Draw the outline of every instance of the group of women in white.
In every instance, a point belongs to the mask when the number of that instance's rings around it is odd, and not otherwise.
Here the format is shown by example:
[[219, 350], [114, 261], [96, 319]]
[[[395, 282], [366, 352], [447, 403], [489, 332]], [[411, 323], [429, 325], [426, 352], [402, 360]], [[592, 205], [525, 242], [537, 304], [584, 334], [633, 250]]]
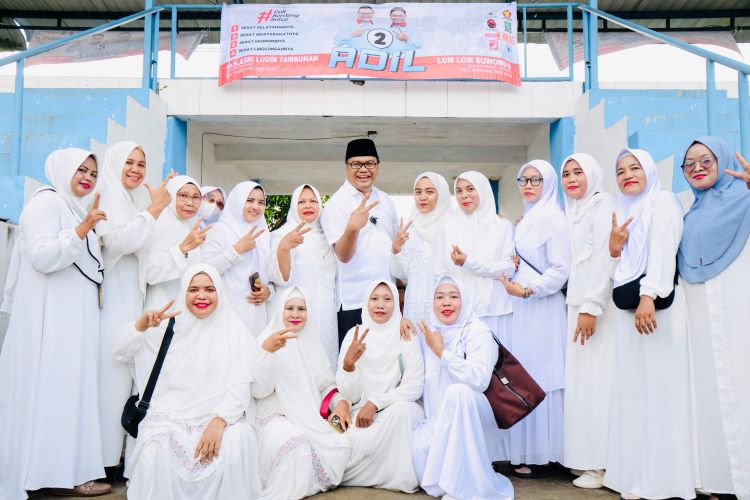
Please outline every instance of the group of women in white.
[[[26, 491], [52, 487], [52, 493], [94, 495], [109, 492], [102, 469], [119, 464], [123, 453], [122, 406], [131, 394], [143, 394], [169, 319], [174, 318], [174, 332], [146, 417], [124, 447], [129, 498], [302, 498], [343, 485], [376, 487], [460, 499], [513, 499], [512, 483], [493, 469], [493, 461], [510, 461], [517, 477], [540, 477], [555, 461], [583, 473], [573, 484], [586, 488], [610, 487], [626, 499], [694, 498], [698, 491], [750, 500], [750, 364], [750, 287], [750, 165], [718, 137], [699, 137], [686, 150], [681, 168], [696, 198], [685, 215], [674, 193], [662, 188], [652, 156], [640, 149], [623, 149], [609, 167], [620, 191], [614, 196], [602, 190], [605, 172], [592, 156], [579, 152], [564, 159], [559, 172], [545, 160], [528, 161], [517, 173], [525, 213], [516, 227], [500, 216], [488, 178], [475, 170], [460, 174], [453, 184], [454, 205], [446, 179], [432, 171], [418, 175], [413, 185], [415, 211], [392, 236], [390, 267], [363, 289], [361, 322], [339, 340], [336, 323], [343, 264], [319, 220], [324, 206], [317, 188], [306, 183], [295, 189], [284, 226], [270, 232], [264, 216], [266, 193], [259, 184], [246, 180], [228, 192], [173, 173], [156, 189], [144, 183], [147, 159], [140, 145], [124, 141], [108, 148], [101, 163], [89, 150], [65, 149], [51, 153], [44, 168], [51, 185], [36, 191], [22, 213], [2, 305], [11, 318], [0, 359], [0, 498], [26, 498]], [[534, 412], [507, 431], [500, 431], [485, 395], [498, 358], [497, 340], [513, 353], [547, 394]], [[347, 158], [347, 168], [377, 178], [378, 157]], [[394, 277], [407, 283], [402, 314]], [[355, 216], [366, 219], [368, 190]]]

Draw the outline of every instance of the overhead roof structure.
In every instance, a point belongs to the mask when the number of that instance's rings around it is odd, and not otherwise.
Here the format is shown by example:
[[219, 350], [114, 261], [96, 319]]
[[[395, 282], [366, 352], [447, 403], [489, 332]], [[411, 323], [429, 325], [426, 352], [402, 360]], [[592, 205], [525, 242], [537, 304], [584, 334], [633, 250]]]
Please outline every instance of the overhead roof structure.
[[[750, 3], [746, 0], [601, 0], [597, 3], [599, 8], [619, 17], [631, 20], [658, 31], [695, 31], [718, 30], [732, 32], [737, 42], [750, 42]], [[32, 31], [40, 29], [73, 31], [86, 29], [143, 10], [144, 0], [120, 0], [116, 2], [101, 0], [0, 0], [0, 48], [23, 48], [24, 38], [20, 34], [20, 29]], [[527, 11], [529, 42], [538, 42], [542, 40], [541, 34], [546, 31], [562, 31], [566, 30], [565, 11], [544, 9]], [[206, 42], [218, 42], [220, 11], [180, 12], [178, 27], [180, 31], [207, 31]], [[177, 3], [203, 5], [209, 4], [276, 3], [345, 3], [353, 0], [268, 0], [264, 1], [242, 0], [156, 0], [155, 5]], [[622, 31], [619, 26], [600, 20], [600, 31]], [[118, 29], [129, 30], [138, 30], [143, 24], [134, 22]], [[161, 30], [169, 30], [169, 19], [162, 19]], [[524, 4], [545, 3], [545, 0], [523, 0]], [[441, 0], [446, 3], [472, 2], [474, 0]], [[574, 28], [580, 31], [580, 15], [577, 14]], [[380, 0], [368, 3], [386, 3]]]

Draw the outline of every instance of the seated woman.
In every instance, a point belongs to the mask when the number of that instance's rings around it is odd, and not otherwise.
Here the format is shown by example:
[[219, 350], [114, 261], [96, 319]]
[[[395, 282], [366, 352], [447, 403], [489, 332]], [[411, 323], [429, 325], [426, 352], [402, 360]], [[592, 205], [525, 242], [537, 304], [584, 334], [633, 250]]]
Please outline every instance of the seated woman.
[[[269, 324], [257, 339], [263, 349], [256, 366], [256, 381], [253, 386], [253, 395], [258, 399], [256, 419], [260, 457], [261, 477], [264, 486], [262, 498], [271, 500], [298, 499], [334, 488], [341, 482], [345, 468], [351, 454], [351, 446], [346, 436], [334, 430], [320, 414], [338, 406], [340, 418], [348, 414], [348, 404], [335, 390], [335, 381], [328, 357], [319, 338], [315, 309], [308, 309], [308, 297], [299, 287], [292, 287], [283, 293]], [[321, 411], [322, 401], [327, 408]]]
[[[229, 304], [221, 278], [215, 268], [205, 263], [189, 267], [181, 279], [179, 296], [186, 310], [176, 321], [174, 331], [146, 416], [139, 426], [138, 438], [127, 464], [130, 478], [128, 499], [170, 499], [259, 498], [261, 489], [255, 435], [244, 414], [250, 400], [254, 346], [250, 332]], [[115, 357], [128, 363], [140, 350], [158, 352], [164, 328], [158, 328], [164, 319], [181, 313], [165, 313], [174, 302], [170, 301], [162, 310], [145, 312], [139, 319], [123, 328]]]
[[492, 461], [501, 458], [493, 455], [500, 447], [502, 435], [496, 424], [492, 409], [483, 393], [488, 387], [498, 355], [498, 349], [491, 332], [481, 320], [474, 319], [470, 309], [471, 302], [460, 284], [452, 278], [445, 276], [440, 279], [434, 288], [432, 308], [429, 325], [422, 320], [419, 325], [425, 340], [425, 382], [423, 398], [426, 418], [414, 433], [413, 454], [414, 467], [421, 486], [429, 495], [450, 498], [493, 499], [513, 499], [513, 487], [509, 480], [492, 469]]
[[402, 340], [400, 333], [401, 314], [396, 306], [397, 288], [390, 282], [375, 281], [366, 289], [362, 317], [363, 325], [351, 328], [343, 340], [336, 380], [339, 391], [353, 405], [351, 419], [346, 408], [341, 420], [352, 442], [352, 456], [346, 469], [342, 485], [351, 486], [367, 486], [411, 492], [416, 491], [418, 484], [411, 461], [412, 432], [424, 415], [422, 408], [415, 402], [423, 392], [424, 368], [419, 341]]

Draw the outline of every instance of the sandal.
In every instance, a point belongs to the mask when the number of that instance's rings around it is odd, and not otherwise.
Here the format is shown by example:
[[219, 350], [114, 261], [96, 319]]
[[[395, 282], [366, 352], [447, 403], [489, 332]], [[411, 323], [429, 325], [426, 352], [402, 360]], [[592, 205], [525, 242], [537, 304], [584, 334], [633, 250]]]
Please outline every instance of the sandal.
[[90, 497], [101, 496], [110, 493], [112, 489], [111, 485], [93, 480], [71, 488], [52, 488], [47, 491], [51, 494], [57, 496], [86, 497]]

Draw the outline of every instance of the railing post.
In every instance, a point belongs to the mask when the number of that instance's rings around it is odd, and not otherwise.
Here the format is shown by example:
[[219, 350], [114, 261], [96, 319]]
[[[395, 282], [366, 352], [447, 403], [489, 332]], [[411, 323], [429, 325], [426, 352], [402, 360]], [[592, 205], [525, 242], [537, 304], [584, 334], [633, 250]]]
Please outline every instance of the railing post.
[[586, 11], [582, 11], [582, 33], [583, 43], [584, 65], [584, 92], [591, 90], [591, 57], [590, 53], [589, 20], [590, 14]]
[[572, 5], [567, 5], [567, 28], [568, 50], [569, 81], [574, 81], [574, 44], [573, 21], [573, 9]]
[[[589, 14], [589, 27], [588, 34], [590, 39], [589, 44], [589, 53], [591, 65], [590, 68], [590, 89], [598, 89], [599, 85], [598, 80], [598, 16], [594, 14]], [[595, 9], [598, 8], [598, 0], [589, 0], [589, 6]]]
[[528, 55], [527, 48], [528, 50], [527, 43], [527, 11], [525, 7], [522, 7], [522, 18], [523, 22], [522, 26], [523, 32], [524, 57], [524, 78], [528, 77]]
[[177, 27], [178, 20], [177, 17], [177, 9], [174, 5], [171, 10], [171, 30], [170, 53], [170, 78], [174, 79], [176, 75], [176, 49]]
[[715, 73], [715, 66], [713, 61], [706, 59], [706, 100], [707, 122], [707, 129], [708, 135], [714, 135], [716, 130], [716, 96]]
[[21, 157], [23, 124], [23, 111], [24, 89], [24, 67], [25, 59], [19, 59], [16, 63], [16, 71], [14, 95], [13, 120], [13, 137], [11, 161], [13, 175], [19, 176], [21, 172]]
[[[144, 17], [144, 30], [143, 28], [144, 38], [143, 65], [142, 74], [142, 88], [147, 89], [151, 88], [152, 45], [152, 38], [153, 32], [152, 28], [153, 22], [153, 14], [149, 14]], [[144, 8], [149, 9], [153, 8], [154, 0], [145, 0]]]
[[746, 158], [750, 158], [750, 106], [748, 94], [749, 90], [748, 85], [748, 74], [743, 72], [738, 72], [739, 113], [741, 154]]
[[157, 91], [158, 83], [158, 69], [159, 51], [160, 17], [160, 13], [158, 10], [153, 16], [152, 31], [151, 44], [152, 42], [151, 53], [152, 60], [150, 84], [149, 88], [153, 91]]

